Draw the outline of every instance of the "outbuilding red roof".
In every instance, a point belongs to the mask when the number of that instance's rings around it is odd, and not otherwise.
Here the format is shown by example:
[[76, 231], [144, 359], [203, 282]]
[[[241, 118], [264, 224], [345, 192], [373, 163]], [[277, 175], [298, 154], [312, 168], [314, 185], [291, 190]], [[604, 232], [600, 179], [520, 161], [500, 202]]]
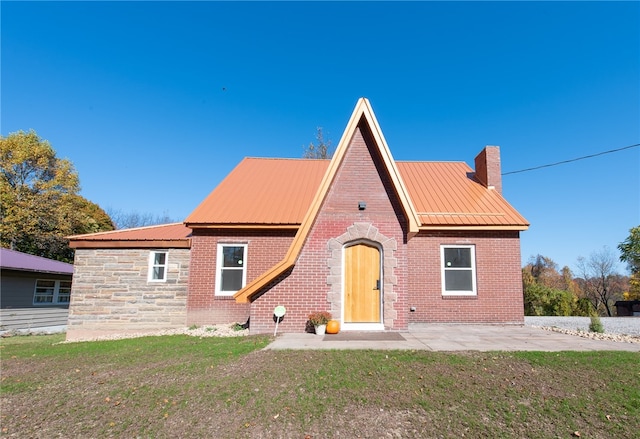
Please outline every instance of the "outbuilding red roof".
[[169, 247], [176, 248], [190, 248], [191, 229], [187, 228], [183, 223], [168, 224], [126, 229], [90, 234], [69, 236], [71, 248], [115, 248], [119, 247], [134, 248], [154, 248], [152, 247], [165, 248]]

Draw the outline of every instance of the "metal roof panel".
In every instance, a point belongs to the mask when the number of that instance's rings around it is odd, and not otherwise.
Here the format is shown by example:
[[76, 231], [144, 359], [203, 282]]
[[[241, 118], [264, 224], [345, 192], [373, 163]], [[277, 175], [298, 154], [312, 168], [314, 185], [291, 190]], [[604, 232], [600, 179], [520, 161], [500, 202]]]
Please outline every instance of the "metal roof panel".
[[74, 268], [72, 264], [62, 262], [17, 251], [4, 248], [0, 248], [0, 267], [3, 269], [38, 272], [69, 274], [73, 274]]
[[184, 221], [188, 224], [251, 224], [300, 225], [316, 193], [329, 164], [329, 160], [305, 159], [277, 159], [245, 158], [209, 195]]

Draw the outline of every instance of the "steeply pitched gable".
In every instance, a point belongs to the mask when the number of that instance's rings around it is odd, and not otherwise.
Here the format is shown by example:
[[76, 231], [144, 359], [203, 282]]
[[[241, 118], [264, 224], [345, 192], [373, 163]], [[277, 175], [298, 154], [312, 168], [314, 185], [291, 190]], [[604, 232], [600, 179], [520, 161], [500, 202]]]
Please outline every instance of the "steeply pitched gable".
[[357, 103], [332, 159], [313, 200], [283, 260], [248, 284], [234, 295], [237, 302], [246, 302], [263, 287], [294, 265], [329, 189], [335, 177], [357, 128], [364, 124], [373, 138], [375, 146], [384, 166], [407, 221], [406, 229], [409, 238], [418, 233], [419, 229], [419, 221], [406, 189], [375, 116], [367, 99], [361, 98]]

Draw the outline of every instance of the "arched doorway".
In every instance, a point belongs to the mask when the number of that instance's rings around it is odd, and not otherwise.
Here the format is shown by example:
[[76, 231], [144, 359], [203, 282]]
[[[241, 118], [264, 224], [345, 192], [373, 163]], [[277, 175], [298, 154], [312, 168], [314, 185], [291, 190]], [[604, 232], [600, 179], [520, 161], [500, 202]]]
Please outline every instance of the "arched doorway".
[[344, 297], [343, 301], [344, 307], [343, 319], [346, 329], [383, 329], [382, 301], [383, 293], [383, 286], [381, 266], [381, 250], [376, 246], [367, 242], [357, 242], [344, 248], [344, 286], [343, 291]]

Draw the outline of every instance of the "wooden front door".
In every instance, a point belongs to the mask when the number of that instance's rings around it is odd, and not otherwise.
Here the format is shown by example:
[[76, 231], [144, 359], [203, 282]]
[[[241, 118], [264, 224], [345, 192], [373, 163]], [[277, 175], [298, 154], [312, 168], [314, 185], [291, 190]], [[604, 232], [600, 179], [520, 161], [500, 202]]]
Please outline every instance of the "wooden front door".
[[381, 323], [380, 259], [380, 252], [376, 247], [364, 244], [359, 244], [345, 248], [345, 253], [344, 317], [344, 323]]

